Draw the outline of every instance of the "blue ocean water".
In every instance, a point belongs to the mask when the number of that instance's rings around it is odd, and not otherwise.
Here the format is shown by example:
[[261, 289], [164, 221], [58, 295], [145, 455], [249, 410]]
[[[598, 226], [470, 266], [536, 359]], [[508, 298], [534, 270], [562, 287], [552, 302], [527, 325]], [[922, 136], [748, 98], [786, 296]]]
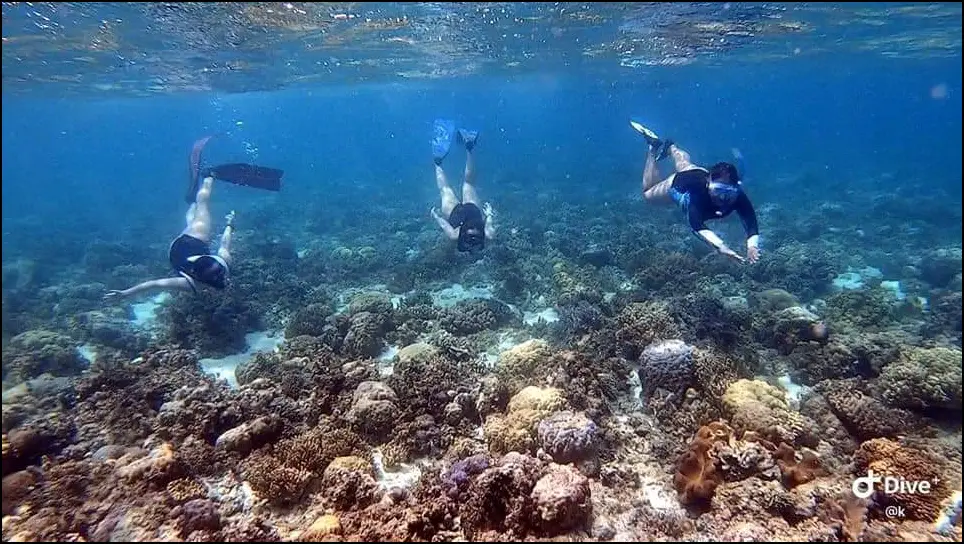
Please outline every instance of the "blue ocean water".
[[[139, 73], [137, 60], [123, 57], [151, 44], [151, 34], [130, 26], [111, 66], [90, 68], [115, 86], [74, 83], [86, 77], [77, 61], [57, 67], [55, 58], [18, 53], [31, 45], [4, 39], [3, 144], [3, 219], [6, 245], [41, 233], [57, 234], [67, 220], [85, 225], [85, 235], [122, 229], [131, 224], [177, 222], [187, 153], [194, 139], [213, 132], [230, 132], [227, 153], [279, 165], [287, 171], [285, 191], [274, 202], [295, 214], [308, 202], [313, 214], [330, 215], [324, 193], [359, 190], [358, 214], [385, 207], [388, 198], [421, 212], [434, 198], [428, 142], [432, 118], [449, 117], [483, 132], [480, 163], [486, 172], [482, 188], [509, 213], [526, 214], [525, 199], [498, 193], [508, 185], [521, 191], [558, 190], [572, 203], [622, 197], [637, 192], [643, 160], [640, 138], [628, 127], [630, 115], [640, 116], [705, 162], [727, 159], [731, 146], [741, 149], [752, 167], [751, 186], [762, 202], [778, 202], [796, 189], [777, 180], [810, 172], [816, 184], [835, 183], [883, 193], [903, 187], [947, 190], [959, 198], [961, 159], [960, 40], [951, 37], [961, 10], [944, 4], [942, 12], [899, 18], [891, 14], [899, 7], [883, 4], [877, 17], [893, 19], [879, 29], [855, 22], [857, 7], [824, 8], [836, 18], [820, 27], [824, 13], [778, 12], [783, 18], [815, 18], [815, 28], [754, 44], [752, 38], [729, 51], [693, 52], [693, 64], [624, 67], [616, 54], [577, 63], [582, 43], [565, 43], [566, 34], [520, 45], [520, 53], [554, 58], [553, 52], [568, 52], [572, 69], [557, 61], [513, 71], [494, 65], [451, 77], [398, 77], [391, 69], [375, 68], [370, 81], [292, 82], [277, 90], [258, 90], [260, 74], [256, 69], [237, 77], [254, 83], [252, 92], [218, 92], [204, 68], [177, 74], [198, 90], [170, 89]], [[218, 53], [242, 60], [256, 53], [213, 42], [198, 55], [216, 58]], [[225, 188], [216, 202], [242, 207], [263, 197]], [[33, 20], [22, 2], [4, 6], [5, 18]], [[26, 232], [10, 231], [9, 221], [31, 217], [40, 223]], [[356, 59], [390, 59], [393, 51], [372, 49]], [[596, 39], [600, 44], [626, 35], [625, 24]], [[124, 96], [126, 86], [157, 89], [148, 95]], [[512, 38], [489, 39], [492, 48], [512, 48]], [[839, 189], [827, 189], [827, 200], [847, 201]], [[63, 78], [29, 74], [61, 70]], [[907, 214], [927, 213], [909, 201]], [[269, 51], [276, 63], [284, 62], [283, 51]], [[428, 73], [437, 61], [426, 55], [424, 67]], [[129, 17], [133, 6], [111, 8]], [[28, 36], [45, 32], [28, 24]], [[5, 34], [13, 32], [13, 22], [5, 22]], [[69, 31], [71, 18], [59, 22]]]
[[[960, 490], [960, 369], [961, 324], [962, 126], [961, 3], [141, 3], [4, 2], [3, 6], [2, 219], [5, 467], [39, 466], [40, 453], [96, 461], [107, 446], [153, 448], [158, 435], [179, 449], [195, 437], [211, 446], [262, 415], [282, 413], [276, 451], [230, 457], [261, 496], [271, 489], [246, 462], [285, 462], [283, 440], [318, 440], [319, 429], [359, 432], [371, 449], [390, 444], [442, 464], [466, 457], [452, 438], [475, 440], [509, 400], [485, 414], [481, 375], [521, 344], [549, 339], [552, 364], [531, 364], [531, 383], [560, 387], [591, 430], [605, 429], [621, 439], [601, 462], [639, 476], [640, 487], [606, 484], [609, 501], [682, 512], [685, 494], [671, 476], [709, 413], [739, 424], [723, 393], [738, 377], [788, 389], [783, 416], [810, 418], [834, 486], [845, 488], [860, 472], [851, 465], [856, 449], [890, 452], [877, 441], [913, 435], [902, 455], [937, 451], [959, 474], [942, 492]], [[735, 148], [746, 158], [744, 184], [759, 217], [763, 256], [757, 264], [730, 263], [698, 242], [677, 210], [645, 202], [640, 195], [646, 143], [628, 122], [634, 117], [687, 150], [698, 165], [731, 160]], [[167, 250], [185, 225], [189, 156], [193, 142], [213, 133], [205, 163], [246, 162], [285, 170], [280, 193], [216, 182], [211, 205], [215, 240], [229, 211], [236, 211], [232, 284], [223, 292], [105, 302], [104, 293], [171, 274]], [[430, 143], [435, 118], [481, 132], [476, 149], [478, 192], [495, 208], [500, 231], [479, 257], [456, 254], [429, 214], [439, 203]], [[8, 425], [7, 406], [46, 389], [34, 382], [43, 372], [76, 380], [77, 405], [58, 409], [78, 422], [72, 438], [7, 458], [7, 433], [36, 423], [37, 409]], [[693, 346], [730, 383], [697, 386], [699, 401], [664, 413], [639, 396], [650, 345], [668, 361]], [[176, 392], [206, 378], [184, 357], [148, 351], [162, 345], [192, 350], [204, 370], [230, 382], [200, 409]], [[375, 438], [358, 429], [355, 390], [385, 394], [392, 433]], [[643, 539], [657, 522], [622, 523], [594, 497], [606, 527], [590, 524], [592, 538]], [[391, 374], [407, 346], [430, 344], [447, 370]], [[219, 466], [193, 474], [220, 506], [242, 488]], [[685, 538], [735, 540], [746, 537], [736, 517], [708, 529], [679, 525]], [[51, 539], [95, 529], [111, 520], [104, 507], [43, 534]], [[712, 225], [741, 255], [746, 249], [736, 216]], [[443, 163], [454, 186], [461, 180], [465, 153], [457, 143]], [[252, 404], [251, 380], [261, 372], [278, 404]], [[5, 538], [44, 526], [39, 507], [4, 531]], [[226, 523], [199, 540], [261, 537]], [[281, 378], [281, 363], [310, 360], [303, 376]], [[408, 425], [429, 412], [443, 438]], [[130, 531], [136, 541], [165, 537], [153, 526]], [[819, 539], [792, 522], [779, 537]], [[108, 363], [147, 362], [114, 378]], [[395, 389], [393, 394], [351, 381], [358, 376]], [[289, 519], [267, 516], [284, 540]], [[345, 535], [365, 534], [345, 513]], [[231, 513], [233, 523], [251, 513], [246, 502]], [[306, 357], [295, 337], [318, 342]], [[138, 495], [120, 485], [117, 505]], [[393, 318], [357, 326], [380, 311]], [[932, 522], [937, 507], [911, 514]], [[376, 462], [379, 483], [395, 480]], [[114, 485], [101, 474], [84, 485]], [[464, 394], [479, 413], [456, 405]], [[687, 342], [664, 346], [660, 334]], [[496, 440], [481, 448], [497, 458]], [[148, 402], [131, 392], [149, 388]]]

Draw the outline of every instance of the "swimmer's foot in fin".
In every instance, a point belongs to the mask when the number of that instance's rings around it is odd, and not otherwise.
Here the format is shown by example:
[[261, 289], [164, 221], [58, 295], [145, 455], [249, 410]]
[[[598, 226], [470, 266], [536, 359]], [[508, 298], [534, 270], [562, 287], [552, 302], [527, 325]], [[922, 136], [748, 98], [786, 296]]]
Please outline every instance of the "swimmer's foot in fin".
[[433, 159], [436, 165], [440, 165], [449, 152], [454, 137], [455, 129], [455, 124], [453, 120], [436, 119], [433, 124], [433, 136], [431, 142], [432, 147]]
[[471, 130], [460, 128], [458, 131], [458, 140], [464, 145], [466, 150], [470, 152], [474, 149], [477, 141], [479, 132], [476, 130]]
[[630, 120], [631, 126], [645, 138], [650, 146], [657, 161], [661, 160], [669, 154], [669, 150], [673, 143], [671, 140], [661, 140], [656, 133], [644, 125], [638, 120], [634, 118]]

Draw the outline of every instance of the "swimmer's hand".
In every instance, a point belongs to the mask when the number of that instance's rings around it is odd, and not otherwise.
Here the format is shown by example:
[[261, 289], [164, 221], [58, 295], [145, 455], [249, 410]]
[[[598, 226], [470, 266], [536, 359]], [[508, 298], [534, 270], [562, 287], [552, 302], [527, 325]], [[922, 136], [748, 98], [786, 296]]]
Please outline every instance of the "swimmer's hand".
[[103, 300], [107, 302], [113, 302], [117, 301], [126, 297], [127, 293], [123, 290], [110, 290], [103, 296]]
[[225, 216], [226, 224], [226, 226], [229, 226], [233, 228], [233, 222], [235, 218], [235, 211], [233, 210]]
[[490, 203], [487, 202], [483, 204], [482, 210], [486, 217], [491, 219], [495, 214], [495, 212], [493, 208]]
[[432, 207], [430, 211], [431, 215], [434, 219], [438, 220], [442, 219], [438, 211], [435, 207]]
[[756, 246], [748, 246], [747, 251], [747, 261], [752, 264], [755, 263], [759, 260], [760, 253], [760, 249]]
[[720, 254], [724, 255], [738, 262], [745, 262], [745, 259], [740, 255], [735, 252], [727, 246], [722, 246], [719, 250]]

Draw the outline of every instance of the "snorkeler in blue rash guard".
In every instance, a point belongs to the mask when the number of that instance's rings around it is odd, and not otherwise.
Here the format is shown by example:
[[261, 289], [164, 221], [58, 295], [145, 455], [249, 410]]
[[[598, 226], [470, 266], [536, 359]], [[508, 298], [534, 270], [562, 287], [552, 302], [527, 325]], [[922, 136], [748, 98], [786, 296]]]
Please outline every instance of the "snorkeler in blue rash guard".
[[[728, 162], [719, 162], [709, 170], [691, 163], [689, 154], [677, 146], [670, 140], [662, 140], [652, 131], [636, 121], [631, 121], [631, 125], [646, 138], [649, 145], [643, 176], [643, 197], [649, 201], [673, 202], [683, 210], [694, 233], [721, 254], [740, 262], [756, 263], [760, 257], [758, 223], [753, 205], [742, 187], [740, 174], [745, 172], [741, 153], [737, 149], [733, 149], [735, 160], [741, 163], [740, 169]], [[746, 259], [728, 247], [718, 235], [706, 226], [707, 220], [724, 218], [734, 211], [739, 215], [745, 231], [747, 252]], [[670, 155], [674, 161], [675, 172], [663, 180], [659, 180], [656, 162]]]

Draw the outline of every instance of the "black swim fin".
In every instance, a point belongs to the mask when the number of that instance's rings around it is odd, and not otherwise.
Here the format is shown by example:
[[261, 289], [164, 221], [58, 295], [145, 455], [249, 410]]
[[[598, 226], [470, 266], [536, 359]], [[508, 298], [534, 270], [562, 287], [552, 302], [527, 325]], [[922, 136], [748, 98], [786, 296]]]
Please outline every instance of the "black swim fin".
[[242, 163], [232, 163], [214, 166], [205, 170], [205, 176], [211, 176], [218, 180], [238, 185], [271, 191], [280, 191], [284, 170]]

